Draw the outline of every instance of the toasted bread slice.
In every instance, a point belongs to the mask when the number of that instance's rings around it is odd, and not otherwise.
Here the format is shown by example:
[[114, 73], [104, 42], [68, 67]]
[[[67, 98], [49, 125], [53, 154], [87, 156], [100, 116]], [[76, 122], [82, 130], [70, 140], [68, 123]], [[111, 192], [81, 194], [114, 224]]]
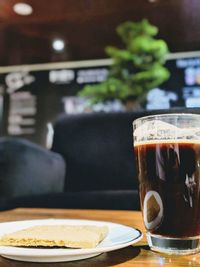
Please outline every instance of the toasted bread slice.
[[40, 226], [35, 226], [31, 227], [12, 233], [4, 235], [0, 240], [0, 245], [7, 246], [12, 246], [35, 247], [58, 247], [81, 248], [94, 248], [105, 238], [108, 233], [108, 227], [104, 226], [81, 225], [44, 225]]

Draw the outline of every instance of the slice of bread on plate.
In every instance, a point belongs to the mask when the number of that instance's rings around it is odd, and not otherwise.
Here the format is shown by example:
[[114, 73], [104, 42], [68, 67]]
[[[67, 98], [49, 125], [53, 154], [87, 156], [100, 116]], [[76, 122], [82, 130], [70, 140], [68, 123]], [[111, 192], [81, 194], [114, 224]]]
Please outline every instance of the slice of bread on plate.
[[80, 248], [94, 248], [107, 236], [108, 232], [108, 226], [80, 225], [38, 225], [14, 232], [12, 233], [6, 234], [0, 238], [0, 245], [3, 246], [31, 247], [57, 247]]

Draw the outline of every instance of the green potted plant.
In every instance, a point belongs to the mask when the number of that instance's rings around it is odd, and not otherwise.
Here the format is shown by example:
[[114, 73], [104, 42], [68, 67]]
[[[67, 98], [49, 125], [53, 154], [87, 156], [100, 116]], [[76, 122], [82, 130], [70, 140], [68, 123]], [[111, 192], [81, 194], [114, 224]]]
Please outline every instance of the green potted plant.
[[80, 96], [89, 98], [92, 104], [100, 102], [104, 102], [117, 99], [126, 104], [130, 100], [136, 100], [139, 104], [144, 100], [146, 95], [149, 90], [156, 87], [169, 78], [169, 71], [163, 66], [168, 52], [168, 48], [166, 42], [163, 40], [159, 40], [154, 37], [158, 32], [158, 28], [152, 25], [145, 19], [140, 22], [125, 22], [118, 26], [116, 30], [121, 39], [125, 48], [107, 47], [106, 52], [112, 59], [113, 64], [110, 68], [108, 76], [106, 80], [99, 84], [85, 86], [79, 93]]

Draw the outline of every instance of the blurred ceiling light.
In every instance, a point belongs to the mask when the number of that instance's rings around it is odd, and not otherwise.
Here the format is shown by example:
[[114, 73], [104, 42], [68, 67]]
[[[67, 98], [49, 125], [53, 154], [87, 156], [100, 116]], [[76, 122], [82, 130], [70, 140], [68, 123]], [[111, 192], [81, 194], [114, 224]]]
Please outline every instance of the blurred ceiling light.
[[33, 9], [29, 4], [25, 3], [16, 3], [13, 7], [14, 12], [19, 15], [26, 16], [27, 16], [33, 13]]
[[65, 42], [61, 39], [55, 39], [54, 41], [53, 39], [52, 45], [53, 49], [57, 51], [63, 51], [65, 46]]

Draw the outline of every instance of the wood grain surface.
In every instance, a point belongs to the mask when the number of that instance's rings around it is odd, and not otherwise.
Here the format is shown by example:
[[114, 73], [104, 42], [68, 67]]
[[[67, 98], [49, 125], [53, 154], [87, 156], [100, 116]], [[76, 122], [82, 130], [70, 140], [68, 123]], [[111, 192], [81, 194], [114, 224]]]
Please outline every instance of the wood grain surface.
[[[48, 267], [52, 266], [65, 267], [63, 266], [72, 267], [77, 266], [84, 267], [88, 266], [95, 267], [113, 266], [134, 267], [134, 266], [141, 267], [168, 266], [166, 267], [175, 266], [179, 267], [184, 266], [196, 267], [200, 266], [200, 253], [188, 256], [170, 256], [153, 252], [149, 250], [145, 236], [141, 241], [134, 245], [123, 249], [111, 252], [105, 253], [93, 258], [85, 260], [62, 263], [29, 263], [14, 261], [0, 257], [0, 266], [8, 267], [38, 267], [43, 266]], [[89, 219], [94, 220], [107, 221], [124, 224], [133, 227], [140, 229], [143, 233], [145, 232], [142, 220], [141, 212], [129, 211], [94, 210], [81, 210], [49, 209], [16, 209], [10, 211], [0, 212], [0, 222], [21, 220], [46, 218], [81, 219]]]

